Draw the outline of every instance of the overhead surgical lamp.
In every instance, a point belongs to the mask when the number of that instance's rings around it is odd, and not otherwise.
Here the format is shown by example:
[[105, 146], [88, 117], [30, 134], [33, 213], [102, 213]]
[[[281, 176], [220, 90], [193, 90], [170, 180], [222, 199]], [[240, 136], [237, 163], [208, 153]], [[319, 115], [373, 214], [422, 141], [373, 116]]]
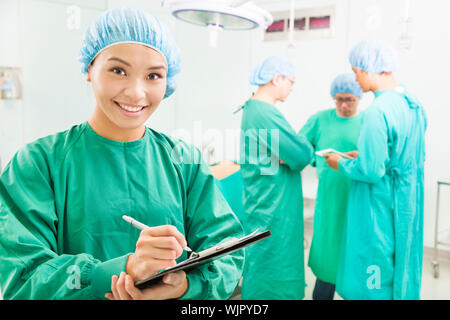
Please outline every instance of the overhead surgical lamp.
[[172, 14], [177, 18], [183, 21], [208, 28], [210, 36], [210, 44], [213, 48], [217, 46], [217, 41], [218, 33], [224, 30], [249, 30], [257, 28], [265, 29], [274, 22], [272, 15], [268, 12], [254, 5], [248, 0], [162, 0], [162, 6], [171, 10]]

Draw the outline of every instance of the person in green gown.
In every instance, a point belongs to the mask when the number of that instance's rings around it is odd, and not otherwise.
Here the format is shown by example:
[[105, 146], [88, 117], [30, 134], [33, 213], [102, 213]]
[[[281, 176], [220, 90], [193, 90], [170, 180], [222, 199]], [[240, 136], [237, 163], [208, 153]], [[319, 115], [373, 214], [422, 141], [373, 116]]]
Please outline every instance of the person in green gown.
[[305, 289], [303, 231], [303, 203], [301, 179], [301, 170], [311, 162], [312, 148], [306, 137], [295, 132], [282, 114], [275, 106], [276, 101], [285, 101], [291, 91], [295, 77], [295, 69], [291, 62], [281, 57], [273, 56], [265, 59], [252, 71], [250, 83], [258, 86], [257, 92], [244, 104], [241, 127], [240, 160], [243, 183], [243, 201], [246, 233], [269, 229], [272, 236], [246, 249], [242, 289], [242, 298], [262, 300], [269, 299], [303, 299]]
[[335, 154], [327, 155], [327, 164], [332, 168], [341, 172], [352, 180], [350, 189], [347, 212], [336, 280], [336, 292], [344, 299], [407, 300], [420, 299], [423, 256], [424, 163], [425, 159], [425, 133], [427, 125], [426, 113], [420, 101], [395, 79], [394, 72], [398, 69], [397, 55], [394, 49], [388, 45], [375, 39], [359, 41], [352, 49], [349, 56], [349, 60], [358, 82], [364, 92], [374, 92], [374, 101], [364, 112], [361, 122], [360, 136], [358, 140], [356, 157], [352, 159], [344, 159]]
[[[107, 299], [116, 300], [145, 299], [226, 299], [230, 297], [241, 278], [244, 260], [243, 250], [239, 251], [187, 272], [181, 271], [166, 275], [161, 283], [142, 290], [135, 288], [134, 283], [187, 258], [187, 252], [182, 249], [187, 245], [195, 251], [200, 251], [230, 238], [243, 236], [242, 226], [215, 185], [210, 169], [203, 160], [199, 150], [188, 144], [146, 127], [145, 123], [163, 99], [171, 95], [176, 87], [176, 77], [180, 70], [180, 54], [170, 35], [156, 17], [137, 9], [119, 8], [106, 11], [97, 18], [86, 31], [78, 58], [95, 94], [96, 106], [90, 119], [65, 131], [36, 140], [20, 149], [6, 167], [0, 178], [0, 285], [4, 299]], [[128, 215], [149, 226], [142, 232], [121, 219], [123, 215]]]
[[[316, 281], [313, 293], [313, 300], [332, 300], [335, 292], [336, 275], [344, 222], [346, 213], [348, 196], [351, 180], [342, 173], [331, 169], [326, 163], [325, 158], [315, 155], [311, 165], [317, 168], [318, 185], [314, 216], [313, 235], [309, 256], [308, 265], [316, 277]], [[358, 105], [363, 93], [353, 74], [345, 73], [337, 76], [331, 84], [330, 93], [337, 107], [319, 112], [310, 117], [299, 133], [305, 135], [313, 147], [314, 151], [318, 151], [331, 148], [344, 153], [356, 150], [360, 128], [361, 114], [358, 109]]]

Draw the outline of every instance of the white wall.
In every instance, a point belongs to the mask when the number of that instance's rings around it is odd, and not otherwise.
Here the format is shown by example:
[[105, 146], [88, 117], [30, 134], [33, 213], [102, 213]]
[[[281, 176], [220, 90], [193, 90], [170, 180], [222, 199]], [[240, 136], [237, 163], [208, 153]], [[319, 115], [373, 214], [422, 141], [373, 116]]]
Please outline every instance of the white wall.
[[[148, 122], [149, 126], [167, 133], [188, 133], [193, 143], [201, 147], [203, 137], [215, 129], [227, 138], [227, 129], [238, 133], [241, 114], [233, 115], [233, 111], [247, 100], [253, 89], [248, 83], [249, 72], [260, 59], [270, 54], [289, 55], [298, 70], [295, 90], [286, 103], [279, 105], [295, 129], [299, 129], [310, 115], [319, 110], [333, 106], [328, 87], [336, 74], [351, 71], [347, 59], [348, 50], [358, 41], [371, 35], [386, 41], [397, 47], [405, 1], [373, 0], [296, 0], [297, 8], [336, 4], [336, 25], [335, 38], [326, 40], [295, 41], [295, 52], [288, 52], [286, 42], [262, 42], [260, 31], [226, 32], [219, 34], [218, 49], [209, 48], [207, 30], [175, 20], [167, 10], [160, 7], [160, 1], [126, 0], [71, 1], [67, 0], [0, 0], [0, 66], [23, 67], [24, 89], [24, 101], [0, 101], [0, 156], [5, 164], [21, 145], [36, 138], [65, 129], [88, 118], [94, 103], [91, 90], [82, 77], [76, 57], [84, 30], [94, 17], [107, 7], [129, 6], [142, 8], [158, 15], [174, 34], [182, 54], [182, 72], [179, 77], [178, 88], [174, 95], [164, 101]], [[436, 179], [450, 181], [450, 170], [447, 165], [449, 154], [448, 147], [450, 139], [447, 123], [450, 115], [446, 91], [447, 75], [450, 70], [450, 28], [438, 27], [446, 20], [450, 7], [448, 0], [411, 0], [411, 33], [413, 37], [412, 48], [409, 52], [400, 51], [401, 61], [398, 79], [409, 87], [424, 103], [428, 116], [425, 215], [425, 245], [433, 246], [436, 191]], [[81, 9], [81, 24], [78, 30], [67, 29], [67, 7], [75, 2]], [[441, 208], [442, 225], [450, 226], [450, 190], [443, 189]], [[314, 196], [316, 182], [312, 169], [304, 173], [304, 189], [307, 196]], [[289, 10], [289, 1], [262, 1], [255, 1], [268, 10]], [[230, 146], [224, 146], [227, 150], [223, 158], [236, 158], [234, 142], [238, 141], [236, 135]], [[372, 94], [366, 94], [361, 107], [366, 107], [372, 99]]]
[[[86, 121], [93, 109], [94, 99], [85, 80], [80, 71], [80, 65], [76, 59], [84, 31], [93, 18], [106, 8], [106, 0], [98, 0], [94, 2], [85, 0], [66, 1], [24, 0], [1, 0], [0, 5], [0, 66], [10, 66], [22, 68], [23, 78], [23, 99], [18, 101], [0, 101], [0, 156], [3, 168], [14, 154], [23, 144], [43, 136], [68, 129], [73, 125]], [[78, 28], [68, 28], [69, 14], [66, 9], [75, 4], [81, 8], [80, 23]]]
[[[299, 129], [310, 115], [319, 110], [333, 106], [329, 91], [329, 86], [334, 77], [340, 72], [351, 72], [347, 56], [352, 46], [362, 39], [373, 36], [386, 41], [399, 50], [401, 65], [396, 77], [423, 101], [428, 115], [429, 125], [427, 135], [427, 155], [425, 183], [425, 245], [433, 246], [436, 199], [436, 179], [450, 181], [450, 170], [447, 165], [450, 154], [448, 149], [450, 138], [447, 128], [450, 114], [445, 87], [450, 64], [450, 28], [441, 27], [450, 8], [450, 3], [445, 0], [411, 0], [410, 13], [412, 20], [410, 28], [413, 41], [411, 51], [402, 51], [399, 45], [399, 39], [402, 28], [401, 22], [405, 9], [405, 1], [374, 0], [296, 1], [298, 8], [332, 4], [336, 4], [336, 23], [335, 38], [327, 40], [295, 41], [295, 53], [287, 51], [287, 42], [262, 42], [259, 31], [241, 32], [224, 32], [219, 36], [219, 49], [209, 49], [206, 30], [181, 22], [176, 22], [176, 32], [178, 43], [182, 51], [184, 63], [176, 103], [176, 127], [194, 130], [193, 121], [202, 121], [203, 127], [219, 129], [223, 132], [227, 128], [235, 129], [239, 127], [240, 115], [231, 115], [233, 110], [247, 99], [253, 88], [248, 83], [248, 75], [251, 69], [260, 59], [272, 54], [289, 56], [296, 66], [297, 78], [295, 90], [284, 105], [279, 105], [295, 129]], [[441, 196], [441, 227], [450, 226], [450, 197]], [[316, 183], [313, 171], [307, 170], [304, 175], [305, 195], [314, 195]], [[260, 5], [269, 10], [289, 10], [289, 1], [259, 1]], [[367, 93], [361, 103], [362, 110], [373, 100], [373, 94]], [[441, 192], [450, 194], [450, 190]]]
[[[19, 47], [19, 36], [20, 30], [18, 1], [11, 0], [0, 1], [0, 66], [5, 67], [21, 67], [21, 61]], [[8, 159], [13, 155], [17, 148], [22, 143], [21, 116], [23, 105], [21, 101], [0, 100], [0, 172], [5, 165]]]

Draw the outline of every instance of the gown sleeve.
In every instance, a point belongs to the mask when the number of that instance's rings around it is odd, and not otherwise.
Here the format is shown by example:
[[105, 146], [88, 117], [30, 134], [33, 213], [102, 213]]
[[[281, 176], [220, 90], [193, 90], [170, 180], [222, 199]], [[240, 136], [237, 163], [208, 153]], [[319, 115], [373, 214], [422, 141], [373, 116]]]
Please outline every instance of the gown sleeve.
[[347, 176], [353, 180], [368, 183], [376, 183], [385, 175], [386, 169], [386, 164], [389, 160], [388, 145], [388, 127], [386, 119], [383, 112], [379, 108], [371, 107], [365, 111], [362, 121], [360, 135], [358, 142], [358, 158], [354, 159], [340, 159], [338, 163], [339, 169]]
[[[256, 127], [262, 127], [270, 130], [273, 129], [277, 130], [278, 134], [278, 148], [274, 148], [268, 146], [274, 156], [284, 161], [291, 170], [300, 171], [310, 163], [313, 152], [313, 148], [305, 136], [301, 134], [296, 134], [296, 133], [291, 126], [280, 112], [275, 111], [267, 112], [259, 112], [255, 121]], [[270, 138], [274, 139], [274, 134], [272, 133]]]
[[[298, 134], [299, 135], [304, 135], [311, 145], [313, 149], [313, 151], [316, 151], [317, 143], [317, 130], [319, 129], [318, 124], [318, 115], [316, 114], [312, 116], [311, 116], [306, 123], [301, 129]], [[313, 155], [311, 160], [310, 165], [314, 167], [316, 166], [316, 159], [315, 155]]]
[[[58, 220], [55, 207], [55, 199], [50, 171], [51, 164], [42, 151], [42, 146], [34, 145], [34, 147], [26, 147], [19, 151], [7, 166], [0, 178], [0, 255], [2, 259], [0, 266], [0, 285], [4, 299], [93, 299], [105, 297], [95, 295], [96, 290], [94, 282], [100, 283], [100, 280], [110, 281], [110, 272], [117, 273], [125, 270], [127, 256], [114, 259], [103, 263], [91, 255], [82, 253], [76, 255], [58, 254], [58, 236], [57, 232]], [[97, 279], [93, 280], [92, 276], [95, 272]]]
[[[243, 236], [243, 227], [215, 184], [214, 178], [208, 166], [204, 161], [199, 150], [192, 147], [189, 152], [194, 155], [192, 164], [184, 164], [184, 175], [187, 188], [187, 198], [185, 230], [188, 244], [194, 251], [201, 251], [233, 237], [239, 238]], [[229, 298], [237, 286], [242, 274], [244, 259], [244, 250], [240, 250], [187, 272], [189, 287], [187, 291], [180, 299], [213, 300], [223, 300]]]

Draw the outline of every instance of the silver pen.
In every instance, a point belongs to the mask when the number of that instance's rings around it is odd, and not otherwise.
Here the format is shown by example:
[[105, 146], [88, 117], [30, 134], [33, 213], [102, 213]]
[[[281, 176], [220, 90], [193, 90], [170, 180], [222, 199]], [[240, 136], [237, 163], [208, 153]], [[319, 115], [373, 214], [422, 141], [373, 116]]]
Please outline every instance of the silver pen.
[[[133, 226], [141, 230], [143, 230], [147, 228], [149, 228], [150, 227], [136, 220], [131, 217], [124, 215], [122, 217], [125, 221], [129, 223]], [[187, 246], [186, 246], [182, 249], [189, 252], [193, 252], [194, 251]]]

